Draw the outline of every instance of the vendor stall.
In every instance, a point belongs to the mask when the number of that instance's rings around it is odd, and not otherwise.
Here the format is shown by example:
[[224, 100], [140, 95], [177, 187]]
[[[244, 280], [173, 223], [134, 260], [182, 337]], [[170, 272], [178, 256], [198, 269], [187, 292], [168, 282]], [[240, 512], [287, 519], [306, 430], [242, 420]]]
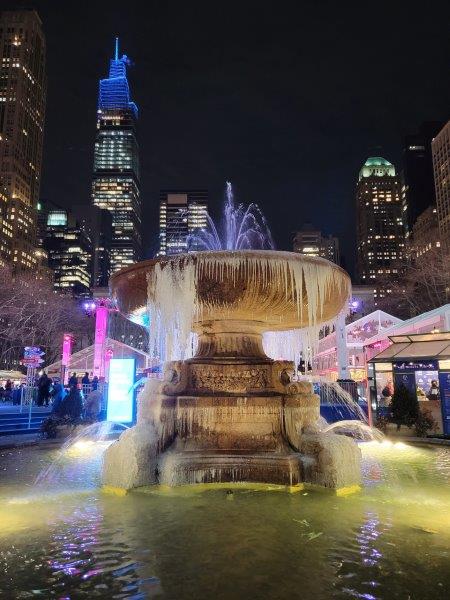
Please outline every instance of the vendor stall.
[[437, 333], [394, 335], [389, 337], [392, 344], [374, 357], [369, 361], [373, 366], [373, 395], [376, 399], [377, 410], [381, 409], [389, 403], [389, 389], [402, 384], [416, 395], [422, 409], [426, 407], [431, 411], [439, 426], [440, 432], [446, 435], [450, 435], [450, 332]]

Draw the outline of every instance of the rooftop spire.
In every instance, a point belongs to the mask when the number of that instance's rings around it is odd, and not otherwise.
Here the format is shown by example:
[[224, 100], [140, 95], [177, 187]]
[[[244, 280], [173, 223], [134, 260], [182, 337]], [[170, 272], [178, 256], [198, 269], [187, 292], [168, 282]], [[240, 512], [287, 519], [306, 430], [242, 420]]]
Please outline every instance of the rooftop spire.
[[119, 48], [119, 39], [117, 36], [115, 39], [115, 60], [118, 60]]

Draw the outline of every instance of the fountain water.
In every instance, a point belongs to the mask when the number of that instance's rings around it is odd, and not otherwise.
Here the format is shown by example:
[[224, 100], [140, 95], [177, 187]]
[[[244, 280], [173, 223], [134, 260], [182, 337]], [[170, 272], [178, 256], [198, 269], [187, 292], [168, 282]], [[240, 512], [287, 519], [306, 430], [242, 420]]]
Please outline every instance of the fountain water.
[[191, 235], [188, 241], [189, 249], [214, 251], [227, 250], [264, 249], [274, 249], [274, 245], [270, 231], [264, 216], [256, 203], [251, 203], [246, 207], [242, 204], [236, 206], [231, 182], [226, 182], [226, 198], [223, 215], [222, 232], [219, 232], [214, 222], [208, 214], [207, 218], [208, 228], [204, 230], [200, 230]]
[[84, 427], [72, 434], [60, 448], [55, 459], [38, 473], [34, 483], [34, 487], [41, 490], [56, 489], [63, 489], [67, 484], [72, 491], [75, 482], [79, 482], [84, 486], [92, 484], [91, 478], [96, 479], [98, 475], [98, 466], [95, 461], [101, 462], [105, 450], [114, 440], [114, 434], [117, 430], [117, 423], [103, 421]]

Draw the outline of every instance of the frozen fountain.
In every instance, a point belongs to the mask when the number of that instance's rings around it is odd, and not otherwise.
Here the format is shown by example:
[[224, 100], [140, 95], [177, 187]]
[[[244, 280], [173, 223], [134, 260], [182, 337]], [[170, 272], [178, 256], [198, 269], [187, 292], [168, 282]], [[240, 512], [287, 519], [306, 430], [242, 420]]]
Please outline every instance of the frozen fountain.
[[[150, 316], [150, 347], [153, 354], [166, 358], [163, 381], [149, 380], [139, 396], [137, 424], [125, 432], [106, 450], [102, 482], [107, 486], [129, 489], [158, 483], [172, 486], [200, 483], [259, 482], [301, 487], [305, 483], [336, 489], [356, 487], [360, 480], [360, 451], [353, 439], [319, 430], [319, 397], [313, 393], [311, 382], [293, 380], [294, 364], [290, 361], [272, 359], [263, 351], [264, 332], [300, 331], [312, 346], [322, 325], [331, 323], [348, 304], [351, 280], [341, 268], [323, 259], [265, 249], [255, 250], [239, 249], [195, 252], [141, 262], [114, 274], [110, 282], [112, 293], [123, 313], [135, 316], [148, 308]], [[192, 354], [192, 332], [196, 337], [196, 346]]]

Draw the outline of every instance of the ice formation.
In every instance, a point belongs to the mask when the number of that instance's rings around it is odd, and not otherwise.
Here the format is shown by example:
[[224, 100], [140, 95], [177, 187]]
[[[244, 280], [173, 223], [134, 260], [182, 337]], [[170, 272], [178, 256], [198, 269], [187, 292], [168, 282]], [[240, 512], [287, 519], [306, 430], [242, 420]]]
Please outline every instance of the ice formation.
[[[236, 304], [236, 299], [227, 300], [226, 294], [208, 293], [199, 299], [199, 282], [204, 279], [237, 288], [244, 282], [245, 308], [248, 312], [265, 310], [269, 330], [273, 311], [277, 309], [273, 301], [274, 289], [282, 301], [293, 303], [299, 323], [306, 323], [305, 327], [280, 333], [271, 333], [266, 336], [266, 351], [274, 358], [294, 359], [287, 349], [296, 348], [313, 351], [317, 344], [320, 329], [324, 326], [323, 311], [325, 301], [331, 294], [342, 292], [342, 286], [346, 286], [345, 295], [350, 296], [350, 284], [333, 264], [321, 259], [309, 260], [302, 256], [287, 252], [249, 250], [237, 252], [200, 252], [175, 256], [157, 263], [148, 280], [148, 305], [150, 325], [150, 343], [151, 353], [163, 360], [184, 360], [192, 354], [194, 323], [202, 320], [203, 314], [220, 309], [222, 313], [228, 308], [232, 314]], [[287, 329], [280, 316], [280, 325], [276, 324], [276, 329]], [[266, 298], [267, 306], [261, 304], [261, 298]]]

